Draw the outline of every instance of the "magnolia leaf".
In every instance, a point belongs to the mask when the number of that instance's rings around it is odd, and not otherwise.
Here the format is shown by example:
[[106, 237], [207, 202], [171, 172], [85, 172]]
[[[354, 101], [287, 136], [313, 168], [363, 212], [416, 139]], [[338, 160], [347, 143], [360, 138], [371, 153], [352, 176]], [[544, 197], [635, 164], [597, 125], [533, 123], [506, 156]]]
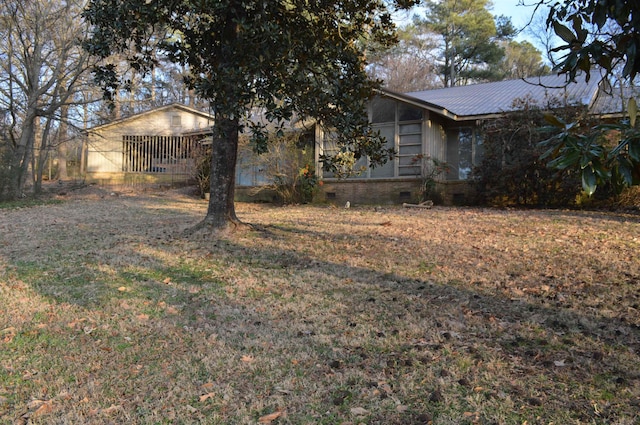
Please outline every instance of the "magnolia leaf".
[[283, 415], [284, 411], [278, 411], [267, 415], [265, 415], [259, 418], [259, 423], [268, 424], [269, 424]]
[[640, 162], [640, 140], [636, 139], [632, 139], [634, 140], [629, 140], [628, 145], [628, 150], [629, 156], [632, 160], [636, 162]]
[[596, 189], [597, 185], [596, 176], [592, 167], [587, 167], [582, 170], [582, 187], [585, 192], [588, 196], [592, 196]]
[[629, 161], [622, 158], [618, 161], [618, 173], [622, 178], [625, 185], [630, 186], [633, 184], [633, 174], [632, 165], [630, 165]]
[[566, 42], [569, 43], [575, 42], [577, 38], [575, 35], [570, 29], [559, 22], [554, 20], [553, 24], [553, 28], [555, 33]]
[[369, 411], [361, 407], [354, 407], [356, 408], [351, 408], [350, 411], [353, 415], [361, 416], [368, 415], [369, 413]]
[[205, 394], [199, 397], [199, 401], [202, 402], [203, 402], [209, 399], [214, 397], [215, 395], [214, 391], [209, 393]]
[[636, 98], [631, 97], [628, 102], [628, 106], [629, 122], [631, 127], [635, 127], [635, 124], [637, 116], [638, 110], [637, 103], [635, 99]]
[[545, 114], [544, 117], [545, 121], [546, 121], [553, 126], [558, 128], [565, 129], [566, 125], [567, 124], [558, 117], [552, 114]]

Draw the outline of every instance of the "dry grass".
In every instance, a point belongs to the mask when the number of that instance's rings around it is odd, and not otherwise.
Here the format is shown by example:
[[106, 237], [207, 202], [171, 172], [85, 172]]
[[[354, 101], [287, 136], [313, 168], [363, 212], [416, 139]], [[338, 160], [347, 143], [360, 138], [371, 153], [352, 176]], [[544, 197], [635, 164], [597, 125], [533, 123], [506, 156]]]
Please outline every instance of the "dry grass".
[[155, 196], [74, 197], [59, 203], [0, 211], [0, 423], [67, 424], [242, 424], [259, 423], [292, 424], [632, 424], [640, 422], [640, 260], [640, 220], [637, 216], [569, 211], [507, 211], [449, 208], [418, 210], [387, 208], [280, 207], [238, 204], [238, 216], [257, 227], [217, 241], [181, 235], [204, 216], [205, 203], [173, 192]]

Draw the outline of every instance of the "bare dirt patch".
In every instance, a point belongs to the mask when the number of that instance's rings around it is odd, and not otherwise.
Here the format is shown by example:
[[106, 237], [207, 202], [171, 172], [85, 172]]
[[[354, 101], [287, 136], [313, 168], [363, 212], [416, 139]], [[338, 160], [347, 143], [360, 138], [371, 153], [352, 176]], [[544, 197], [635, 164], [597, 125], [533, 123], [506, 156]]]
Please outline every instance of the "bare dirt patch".
[[26, 208], [0, 210], [0, 423], [229, 423], [507, 424], [566, 423], [637, 423], [640, 419], [640, 261], [640, 219], [632, 215], [568, 211], [507, 211], [455, 208], [420, 210], [362, 207], [238, 205], [238, 216], [255, 227], [218, 240], [182, 236], [205, 215], [206, 203], [180, 191], [143, 194], [91, 191], [57, 195], [62, 202]]

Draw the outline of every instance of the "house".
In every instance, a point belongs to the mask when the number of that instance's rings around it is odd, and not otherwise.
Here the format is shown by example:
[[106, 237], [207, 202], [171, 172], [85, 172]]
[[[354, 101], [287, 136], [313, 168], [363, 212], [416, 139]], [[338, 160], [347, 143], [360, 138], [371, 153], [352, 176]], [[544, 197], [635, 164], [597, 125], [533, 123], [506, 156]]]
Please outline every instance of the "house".
[[[291, 127], [305, 134], [304, 139], [315, 155], [316, 171], [324, 183], [316, 197], [321, 201], [344, 203], [393, 204], [416, 201], [424, 175], [423, 163], [419, 158], [432, 158], [448, 164], [449, 172], [438, 177], [439, 189], [446, 203], [464, 202], [470, 191], [469, 179], [472, 168], [480, 164], [483, 153], [483, 136], [480, 131], [482, 123], [516, 110], [514, 99], [527, 99], [540, 105], [584, 105], [594, 114], [604, 117], [617, 117], [624, 108], [620, 99], [627, 96], [614, 95], [615, 91], [602, 86], [595, 75], [589, 82], [579, 77], [575, 83], [566, 84], [564, 76], [547, 76], [404, 93], [383, 90], [369, 103], [368, 112], [371, 125], [387, 140], [387, 146], [396, 149], [396, 157], [383, 166], [369, 169], [367, 158], [361, 158], [353, 168], [364, 171], [345, 179], [323, 170], [319, 155], [337, 152], [330, 133], [324, 131], [321, 126], [299, 122]], [[109, 184], [185, 183], [192, 178], [194, 145], [203, 145], [213, 123], [213, 115], [178, 104], [172, 104], [92, 128], [88, 132], [86, 171], [87, 181]], [[240, 149], [236, 175], [237, 197], [244, 200], [257, 199], [251, 190], [271, 182], [249, 149]], [[263, 119], [257, 111], [251, 119]]]
[[209, 133], [213, 120], [213, 115], [179, 104], [171, 104], [91, 128], [87, 132], [86, 181], [104, 184], [174, 184], [185, 183], [191, 179], [194, 164], [192, 152], [197, 142], [203, 139]]
[[[464, 202], [471, 187], [468, 183], [472, 167], [480, 164], [483, 152], [483, 136], [479, 130], [482, 123], [515, 110], [514, 99], [529, 99], [544, 108], [547, 104], [580, 105], [587, 106], [593, 115], [610, 116], [624, 110], [619, 96], [615, 96], [612, 90], [604, 89], [595, 75], [588, 82], [579, 77], [576, 82], [567, 84], [564, 75], [552, 75], [539, 77], [403, 93], [382, 90], [370, 103], [368, 112], [371, 124], [387, 139], [387, 147], [394, 147], [397, 154], [394, 159], [381, 167], [371, 169], [367, 167], [367, 158], [362, 158], [356, 165], [355, 169], [366, 168], [361, 174], [341, 180], [330, 173], [322, 172], [323, 185], [320, 199], [340, 203], [398, 203], [415, 201], [421, 180], [421, 164], [416, 158], [429, 157], [449, 164], [449, 173], [440, 177], [439, 185], [446, 203]], [[331, 153], [336, 149], [329, 135], [318, 129], [316, 136], [319, 153]]]

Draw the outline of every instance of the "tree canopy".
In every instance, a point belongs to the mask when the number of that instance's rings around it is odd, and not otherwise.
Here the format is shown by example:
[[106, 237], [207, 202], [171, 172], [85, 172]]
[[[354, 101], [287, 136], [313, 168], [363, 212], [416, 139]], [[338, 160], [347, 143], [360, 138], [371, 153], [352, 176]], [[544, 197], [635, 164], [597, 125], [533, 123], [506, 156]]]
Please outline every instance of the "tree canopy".
[[[123, 82], [109, 59], [113, 54], [124, 53], [130, 66], [142, 73], [149, 72], [161, 57], [186, 66], [190, 72], [186, 82], [203, 98], [209, 101], [215, 115], [210, 204], [205, 223], [215, 228], [222, 228], [238, 222], [233, 205], [235, 164], [239, 131], [250, 131], [255, 151], [264, 152], [267, 145], [267, 123], [248, 122], [243, 119], [252, 108], [265, 108], [267, 120], [280, 125], [294, 118], [311, 117], [334, 131], [341, 150], [350, 152], [356, 157], [368, 155], [374, 165], [383, 163], [392, 153], [383, 149], [382, 140], [371, 131], [364, 112], [367, 100], [378, 83], [370, 80], [365, 71], [365, 47], [374, 44], [385, 46], [395, 41], [395, 28], [392, 18], [393, 9], [413, 7], [414, 0], [326, 0], [311, 2], [303, 0], [244, 1], [235, 0], [91, 0], [84, 15], [93, 26], [86, 49], [103, 60], [95, 75], [110, 97]], [[332, 166], [331, 158], [325, 158], [325, 166]]]
[[440, 51], [439, 73], [445, 87], [465, 84], [470, 81], [477, 80], [496, 80], [502, 77], [494, 74], [496, 70], [494, 65], [498, 64], [504, 56], [504, 50], [498, 45], [497, 41], [512, 38], [515, 34], [515, 30], [508, 18], [499, 16], [496, 20], [489, 10], [491, 3], [487, 0], [444, 0], [439, 2], [430, 2], [426, 4], [427, 9], [424, 19], [417, 19], [416, 24], [432, 32], [440, 35], [442, 41]]

